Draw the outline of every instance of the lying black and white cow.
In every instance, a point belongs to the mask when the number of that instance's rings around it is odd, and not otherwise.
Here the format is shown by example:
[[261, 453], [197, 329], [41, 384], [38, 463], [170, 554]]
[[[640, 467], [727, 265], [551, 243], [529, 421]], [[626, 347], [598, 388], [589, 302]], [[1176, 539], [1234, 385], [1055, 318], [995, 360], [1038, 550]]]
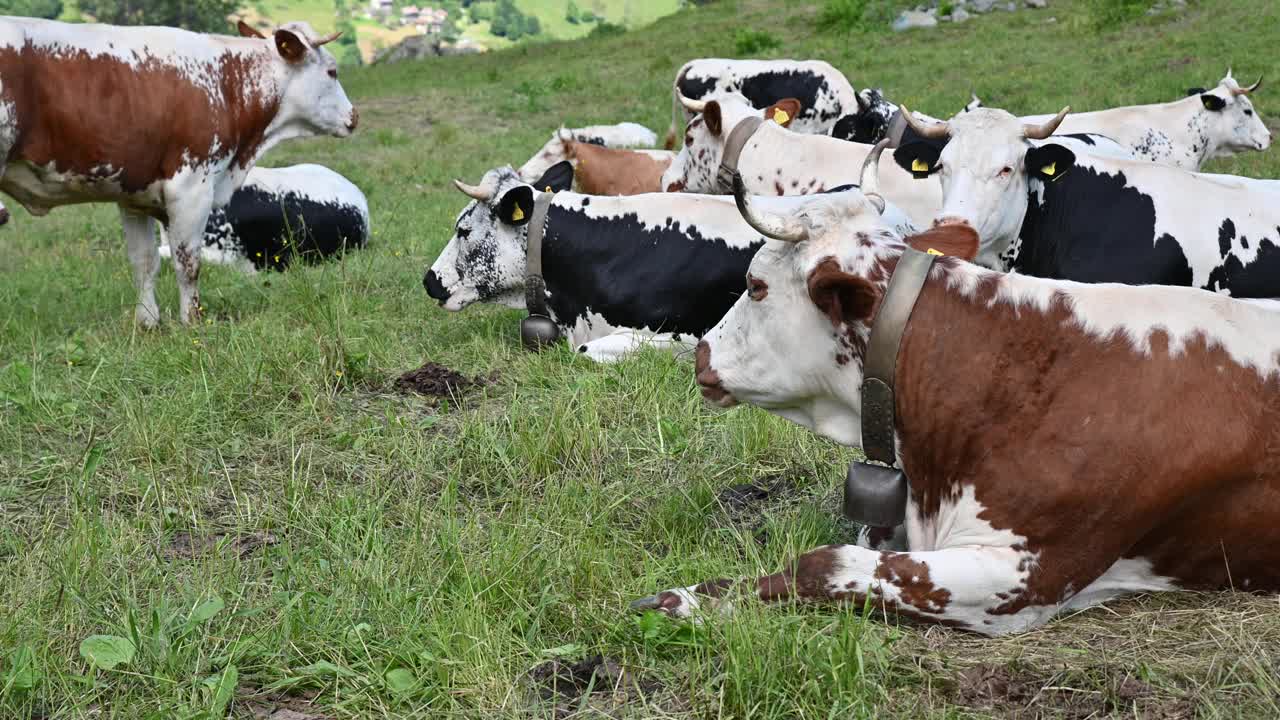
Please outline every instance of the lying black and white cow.
[[[672, 95], [672, 123], [665, 141], [666, 149], [674, 149], [682, 110], [681, 97], [702, 101], [727, 93], [741, 93], [755, 108], [762, 109], [789, 97], [800, 101], [801, 111], [789, 126], [796, 132], [808, 134], [828, 134], [837, 120], [856, 111], [858, 103], [854, 89], [845, 76], [828, 63], [820, 61], [772, 60], [740, 60], [707, 58], [689, 61], [677, 72]], [[683, 118], [686, 124], [692, 119], [692, 113], [686, 112]]]
[[[1141, 159], [1168, 164], [1188, 170], [1198, 170], [1209, 160], [1242, 152], [1267, 150], [1271, 143], [1271, 134], [1256, 111], [1248, 96], [1261, 85], [1261, 78], [1251, 86], [1241, 88], [1228, 69], [1227, 75], [1212, 89], [1192, 89], [1187, 97], [1172, 102], [1124, 107], [1069, 115], [1059, 128], [1061, 133], [1097, 133], [1113, 138], [1130, 149]], [[1054, 117], [1050, 114], [1020, 117], [1025, 124], [1040, 125]]]
[[1028, 125], [1003, 110], [978, 109], [937, 126], [916, 126], [920, 134], [950, 137], [942, 151], [921, 141], [897, 148], [894, 159], [904, 168], [921, 167], [940, 178], [944, 202], [934, 224], [969, 226], [978, 232], [984, 254], [1001, 253], [1020, 237], [1022, 242], [1012, 268], [1024, 274], [1080, 281], [1193, 286], [1241, 297], [1280, 297], [1280, 207], [1275, 190], [1252, 179], [1197, 174], [1163, 164], [1100, 156], [1054, 141], [1032, 144], [1051, 135], [1067, 115], [1067, 109], [1043, 125]]
[[572, 347], [598, 361], [614, 361], [646, 345], [685, 350], [719, 320], [739, 295], [744, 272], [763, 238], [742, 220], [731, 197], [704, 197], [659, 193], [620, 197], [589, 196], [565, 191], [572, 184], [572, 167], [562, 161], [531, 185], [522, 181], [511, 167], [489, 170], [478, 187], [455, 181], [458, 188], [473, 199], [458, 216], [453, 237], [423, 279], [427, 293], [447, 310], [458, 311], [475, 302], [490, 302], [525, 309], [526, 246], [529, 222], [537, 193], [547, 187], [557, 191], [548, 211], [542, 245], [542, 263], [550, 314]]
[[[864, 144], [873, 145], [885, 137], [894, 115], [898, 112], [900, 106], [885, 99], [881, 90], [868, 88], [856, 93], [856, 112], [842, 117], [835, 123], [830, 132], [832, 137]], [[982, 106], [981, 101], [973, 94], [970, 101], [961, 111], [966, 112]], [[927, 122], [937, 122], [935, 119], [917, 112], [916, 117]]]
[[[348, 250], [363, 248], [369, 239], [370, 225], [367, 201], [363, 193], [345, 177], [326, 167], [312, 163], [281, 168], [256, 167], [249, 172], [243, 185], [234, 192], [228, 205], [211, 211], [204, 233], [201, 257], [203, 262], [231, 265], [243, 271], [283, 270], [297, 258], [306, 262], [327, 259]], [[162, 228], [161, 258], [169, 259], [171, 251]]]
[[571, 159], [567, 144], [573, 142], [590, 144], [619, 149], [654, 148], [657, 142], [657, 135], [651, 130], [634, 122], [625, 122], [612, 125], [595, 125], [572, 129], [562, 127], [556, 130], [544, 146], [516, 171], [526, 182], [531, 182], [544, 174], [554, 165], [562, 161]]

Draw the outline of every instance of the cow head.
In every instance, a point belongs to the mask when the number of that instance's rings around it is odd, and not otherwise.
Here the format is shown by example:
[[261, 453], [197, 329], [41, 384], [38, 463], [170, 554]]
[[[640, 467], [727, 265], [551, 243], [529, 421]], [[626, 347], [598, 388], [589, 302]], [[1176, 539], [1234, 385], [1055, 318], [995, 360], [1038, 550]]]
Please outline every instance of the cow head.
[[455, 187], [472, 199], [457, 217], [453, 236], [424, 278], [423, 284], [428, 294], [447, 310], [458, 311], [475, 302], [493, 302], [524, 309], [523, 291], [526, 269], [527, 226], [532, 213], [536, 192], [545, 190], [560, 191], [569, 189], [573, 179], [573, 169], [569, 162], [563, 161], [553, 166], [532, 185], [521, 180], [510, 166], [488, 171], [479, 185], [474, 186], [455, 180]]
[[1271, 134], [1256, 111], [1249, 96], [1260, 87], [1262, 80], [1261, 76], [1253, 85], [1241, 87], [1234, 78], [1229, 68], [1226, 76], [1212, 90], [1203, 90], [1180, 102], [1192, 106], [1194, 114], [1189, 129], [1201, 131], [1207, 143], [1205, 159], [1229, 156], [1242, 151], [1266, 150], [1271, 144]]
[[265, 40], [271, 44], [275, 71], [281, 91], [277, 122], [283, 127], [288, 127], [291, 135], [330, 135], [344, 138], [353, 134], [358, 122], [358, 114], [338, 80], [338, 68], [335, 58], [322, 46], [338, 38], [341, 32], [319, 39], [306, 22], [293, 22], [280, 26], [269, 39], [242, 21], [238, 24], [240, 35]]
[[1028, 193], [1032, 183], [1055, 181], [1070, 169], [1076, 159], [1074, 153], [1062, 145], [1054, 143], [1035, 145], [1031, 142], [1049, 137], [1065, 118], [1070, 108], [1065, 108], [1054, 118], [1042, 125], [1026, 125], [1004, 110], [980, 108], [958, 114], [949, 121], [932, 125], [920, 124], [904, 106], [903, 113], [915, 132], [928, 139], [948, 139], [941, 149], [925, 141], [905, 143], [894, 152], [895, 162], [919, 179], [938, 173], [943, 193], [943, 206], [933, 224], [965, 226], [976, 231], [981, 240], [979, 262], [995, 266], [1000, 255], [1019, 234], [1028, 205]]
[[897, 106], [885, 100], [880, 90], [868, 88], [856, 93], [857, 112], [841, 117], [832, 128], [831, 136], [841, 139], [866, 144], [874, 144], [884, 137], [893, 114], [898, 110]]
[[725, 93], [710, 101], [692, 100], [680, 96], [680, 101], [688, 111], [699, 113], [687, 124], [685, 144], [662, 177], [661, 187], [668, 192], [717, 193], [719, 189], [715, 181], [729, 135], [738, 124], [750, 116], [759, 116], [787, 127], [802, 109], [800, 102], [793, 98], [784, 99], [762, 110], [753, 107], [746, 97], [737, 93]]
[[[745, 196], [740, 179], [734, 192], [744, 219], [774, 242], [766, 242], [751, 261], [744, 294], [700, 343], [696, 355], [696, 377], [706, 399], [725, 408], [740, 401], [757, 405], [844, 445], [860, 445], [861, 385], [863, 360], [875, 308], [885, 291], [892, 263], [901, 255], [905, 244], [880, 219], [884, 204], [877, 194], [874, 164], [880, 150], [876, 150], [863, 168], [862, 189], [808, 196], [765, 198]], [[972, 230], [946, 227], [909, 240], [913, 246], [971, 258], [978, 243]]]

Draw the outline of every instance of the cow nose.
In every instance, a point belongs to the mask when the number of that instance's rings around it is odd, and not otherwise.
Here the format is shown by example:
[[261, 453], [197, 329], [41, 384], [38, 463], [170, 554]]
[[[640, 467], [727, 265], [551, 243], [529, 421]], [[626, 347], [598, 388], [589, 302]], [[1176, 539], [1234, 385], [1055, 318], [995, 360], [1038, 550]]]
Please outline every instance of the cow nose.
[[933, 227], [938, 227], [948, 225], [959, 225], [967, 227], [972, 227], [967, 219], [953, 216], [948, 216], [935, 219], [933, 222]]
[[353, 107], [350, 119], [347, 125], [348, 130], [353, 131], [357, 128], [359, 117], [358, 110]]
[[431, 269], [424, 277], [423, 284], [428, 296], [438, 301], [442, 306], [449, 298], [449, 293], [435, 272]]
[[695, 352], [695, 379], [701, 387], [701, 393], [706, 400], [722, 405], [731, 404], [732, 397], [724, 387], [717, 371], [710, 367], [710, 348], [704, 339], [697, 344]]

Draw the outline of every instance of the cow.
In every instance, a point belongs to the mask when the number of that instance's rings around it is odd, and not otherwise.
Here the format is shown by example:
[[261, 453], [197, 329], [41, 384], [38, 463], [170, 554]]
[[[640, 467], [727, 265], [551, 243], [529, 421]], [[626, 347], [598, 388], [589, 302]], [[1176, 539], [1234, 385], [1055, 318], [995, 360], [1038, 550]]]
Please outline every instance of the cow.
[[[786, 60], [742, 60], [705, 58], [687, 62], [678, 72], [672, 88], [672, 122], [664, 143], [665, 149], [674, 149], [682, 110], [680, 99], [705, 100], [727, 93], [741, 93], [754, 108], [764, 109], [786, 98], [798, 99], [803, 109], [792, 121], [792, 130], [808, 134], [828, 134], [835, 122], [858, 108], [858, 101], [853, 87], [842, 73], [826, 62]], [[693, 117], [687, 111], [683, 119], [687, 124]]]
[[968, 227], [943, 225], [901, 242], [877, 219], [872, 196], [851, 192], [799, 199], [808, 204], [783, 215], [743, 195], [744, 216], [771, 239], [756, 255], [737, 303], [697, 346], [694, 373], [706, 400], [723, 408], [748, 402], [843, 445], [861, 447], [863, 415], [861, 394], [867, 345], [889, 282], [907, 247], [945, 254], [935, 260], [908, 320], [896, 357], [890, 440], [908, 484], [902, 546], [863, 533], [857, 544], [824, 545], [801, 555], [775, 574], [749, 579], [715, 579], [658, 593], [632, 605], [681, 618], [731, 612], [748, 604], [844, 602], [993, 637], [1036, 629], [1056, 616], [1133, 592], [1191, 589], [1280, 590], [1280, 321], [1280, 312], [1192, 288], [1079, 283], [1000, 273], [963, 261], [977, 251], [977, 235]]
[[612, 125], [596, 125], [573, 129], [562, 127], [555, 131], [545, 145], [517, 170], [520, 177], [529, 182], [543, 175], [550, 167], [568, 158], [567, 142], [583, 143], [612, 148], [653, 148], [657, 142], [657, 134], [643, 126], [629, 121]]
[[566, 144], [568, 158], [574, 165], [575, 186], [579, 192], [590, 195], [631, 195], [662, 192], [661, 177], [673, 160], [675, 152], [660, 150], [633, 150], [609, 148], [587, 143], [570, 142]]
[[[1095, 133], [1111, 137], [1130, 149], [1140, 158], [1194, 171], [1200, 169], [1209, 160], [1233, 155], [1240, 152], [1266, 150], [1271, 144], [1271, 134], [1252, 104], [1249, 96], [1261, 86], [1262, 77], [1252, 85], [1241, 87], [1228, 69], [1227, 74], [1216, 87], [1206, 90], [1197, 88], [1190, 90], [1188, 96], [1172, 102], [1124, 107], [1069, 115], [1060, 128], [1061, 133]], [[1023, 123], [1037, 126], [1053, 118], [1053, 114], [1022, 116]]]
[[172, 239], [180, 301], [179, 320], [187, 326], [200, 320], [198, 282], [203, 234], [211, 209], [225, 205], [260, 156], [283, 139], [314, 135], [351, 136], [359, 117], [339, 82], [336, 61], [322, 46], [338, 37], [338, 33], [318, 39], [307, 23], [286, 23], [267, 37], [240, 21], [240, 37], [202, 35], [172, 28], [72, 24], [25, 18], [2, 18], [0, 26], [0, 189], [39, 217], [59, 205], [108, 201], [119, 205], [138, 297], [134, 321], [146, 329], [160, 320], [153, 287], [160, 260], [152, 220], [164, 222]]
[[[228, 265], [249, 273], [265, 270], [283, 271], [296, 259], [309, 262], [331, 258], [348, 250], [364, 248], [371, 232], [368, 205], [364, 194], [348, 179], [326, 167], [310, 163], [282, 168], [254, 167], [226, 206], [212, 210], [206, 225], [201, 253], [203, 262]], [[160, 257], [167, 260], [172, 256], [168, 242], [161, 242]]]
[[1011, 268], [1020, 273], [1085, 282], [1184, 285], [1244, 297], [1280, 297], [1280, 203], [1274, 202], [1275, 192], [1245, 179], [1201, 175], [1163, 164], [1101, 155], [1071, 148], [1049, 136], [1064, 123], [1069, 108], [1042, 125], [1028, 125], [1003, 110], [985, 108], [953, 117], [947, 124], [915, 127], [919, 134], [950, 138], [942, 151], [923, 143], [904, 144], [894, 152], [899, 166], [923, 168], [918, 176], [939, 176], [944, 200], [935, 222], [970, 227], [978, 232], [985, 257], [1001, 253], [1020, 237], [1021, 244]]
[[[898, 105], [885, 99], [881, 90], [868, 88], [858, 92], [855, 97], [857, 112], [841, 117], [833, 126], [830, 132], [832, 137], [868, 145], [873, 145], [888, 135], [892, 123], [899, 110]], [[981, 100], [975, 95], [971, 93], [971, 99], [962, 109], [963, 113], [983, 106]], [[936, 119], [917, 112], [916, 117], [926, 122], [938, 122]]]

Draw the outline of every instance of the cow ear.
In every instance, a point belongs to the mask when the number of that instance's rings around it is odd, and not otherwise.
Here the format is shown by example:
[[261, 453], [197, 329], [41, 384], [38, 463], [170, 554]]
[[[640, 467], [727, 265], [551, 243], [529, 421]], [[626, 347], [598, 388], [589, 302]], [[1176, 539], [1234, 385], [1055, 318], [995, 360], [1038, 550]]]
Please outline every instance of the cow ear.
[[1216, 112], [1222, 110], [1226, 104], [1225, 100], [1215, 95], [1206, 93], [1200, 96], [1204, 107], [1208, 110]]
[[706, 104], [702, 113], [705, 125], [713, 136], [719, 137], [722, 131], [722, 118], [721, 109], [717, 101], [711, 101]]
[[1061, 145], [1053, 143], [1031, 148], [1027, 153], [1025, 159], [1026, 168], [1030, 176], [1047, 181], [1055, 181], [1064, 175], [1074, 165], [1075, 155], [1072, 151]]
[[566, 159], [552, 166], [538, 179], [532, 183], [533, 187], [540, 191], [551, 192], [568, 191], [572, 186], [574, 175], [574, 166]]
[[801, 110], [802, 106], [799, 100], [794, 98], [787, 98], [777, 102], [764, 110], [763, 114], [766, 120], [772, 120], [780, 125], [784, 127], [789, 127], [792, 121], [797, 117]]
[[288, 62], [293, 63], [302, 60], [305, 56], [307, 49], [306, 43], [296, 34], [289, 30], [281, 28], [275, 31], [274, 36], [276, 47], [281, 57]]
[[922, 179], [927, 177], [938, 169], [938, 162], [941, 152], [939, 148], [926, 142], [910, 142], [895, 149], [893, 154], [896, 163], [905, 170], [911, 173], [914, 178]]
[[828, 317], [835, 328], [845, 325], [868, 320], [879, 297], [878, 291], [866, 279], [843, 271], [834, 257], [826, 257], [810, 273], [808, 279], [808, 289], [811, 300]]
[[237, 21], [237, 29], [240, 36], [250, 38], [265, 39], [265, 36], [261, 32], [249, 25], [241, 19]]
[[1206, 88], [1200, 87], [1195, 87], [1187, 89], [1186, 96], [1190, 96], [1203, 94], [1206, 92]]
[[971, 260], [977, 255], [980, 245], [980, 239], [977, 231], [967, 225], [953, 224], [943, 224], [932, 228], [920, 234], [911, 236], [906, 239], [907, 244], [914, 249], [936, 255], [959, 257], [966, 260]]
[[499, 201], [498, 212], [499, 219], [506, 224], [518, 227], [528, 223], [533, 211], [534, 195], [532, 188], [526, 185], [520, 185], [505, 193]]

